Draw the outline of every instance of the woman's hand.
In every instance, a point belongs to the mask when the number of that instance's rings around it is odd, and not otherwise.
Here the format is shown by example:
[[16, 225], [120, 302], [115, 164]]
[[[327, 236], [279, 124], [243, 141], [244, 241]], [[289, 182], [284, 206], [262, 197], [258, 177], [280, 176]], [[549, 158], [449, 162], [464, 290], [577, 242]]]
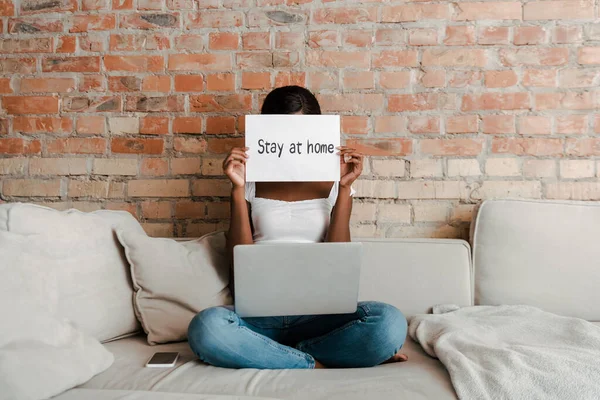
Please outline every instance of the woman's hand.
[[248, 156], [245, 152], [249, 149], [247, 148], [233, 148], [223, 162], [223, 170], [225, 174], [230, 180], [232, 183], [234, 188], [243, 188], [245, 185], [245, 167]]
[[344, 146], [339, 147], [339, 148], [341, 177], [340, 184], [343, 187], [350, 187], [357, 178], [361, 175], [363, 168], [363, 160], [364, 156], [356, 151], [355, 149]]

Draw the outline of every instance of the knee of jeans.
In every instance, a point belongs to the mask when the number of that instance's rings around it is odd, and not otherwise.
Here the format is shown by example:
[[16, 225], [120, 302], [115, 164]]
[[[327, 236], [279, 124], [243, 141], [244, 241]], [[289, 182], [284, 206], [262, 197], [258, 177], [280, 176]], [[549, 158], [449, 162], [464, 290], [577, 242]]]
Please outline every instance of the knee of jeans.
[[375, 328], [373, 333], [375, 342], [379, 344], [381, 351], [389, 356], [400, 349], [404, 343], [406, 338], [408, 326], [406, 318], [400, 310], [393, 306], [385, 303], [376, 302], [363, 303], [367, 321], [374, 324]]
[[188, 331], [188, 342], [195, 354], [203, 360], [210, 356], [210, 352], [218, 351], [220, 344], [227, 340], [228, 333], [232, 328], [236, 326], [235, 321], [231, 318], [232, 314], [228, 309], [221, 307], [213, 307], [204, 310], [196, 315], [189, 324]]

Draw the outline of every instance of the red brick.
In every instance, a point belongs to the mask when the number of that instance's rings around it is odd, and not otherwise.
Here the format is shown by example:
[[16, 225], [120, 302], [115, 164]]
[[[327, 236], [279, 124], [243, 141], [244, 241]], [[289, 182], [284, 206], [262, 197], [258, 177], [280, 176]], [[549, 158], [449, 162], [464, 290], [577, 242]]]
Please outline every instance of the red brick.
[[483, 128], [482, 129], [484, 133], [491, 134], [507, 134], [516, 132], [515, 127], [515, 115], [482, 115]]
[[453, 138], [451, 139], [422, 139], [420, 142], [420, 149], [423, 154], [436, 155], [470, 156], [475, 156], [480, 154], [483, 149], [483, 141], [480, 139]]
[[77, 15], [71, 17], [71, 27], [68, 32], [74, 33], [78, 33], [92, 31], [102, 31], [114, 29], [116, 25], [115, 14], [93, 14], [91, 15]]
[[555, 87], [557, 80], [557, 70], [537, 69], [529, 69], [525, 70], [524, 69], [522, 82], [524, 86], [535, 87]]
[[343, 47], [352, 47], [363, 48], [372, 46], [374, 41], [373, 39], [373, 35], [371, 30], [352, 30], [343, 32]]
[[475, 42], [475, 28], [472, 26], [447, 26], [445, 34], [444, 44], [448, 46], [462, 46], [473, 45]]
[[[378, 29], [375, 34], [375, 43], [379, 46], [396, 46], [406, 43], [406, 32], [404, 29], [394, 28], [387, 28], [383, 29]], [[409, 33], [413, 31], [411, 30]]]
[[2, 104], [5, 111], [9, 114], [41, 114], [58, 113], [58, 109], [59, 101], [58, 97], [52, 96], [2, 96]]
[[58, 133], [56, 134], [71, 133], [73, 126], [71, 117], [29, 117], [17, 116], [13, 118], [13, 132], [30, 133]]
[[530, 102], [529, 93], [485, 93], [481, 94], [472, 94], [463, 96], [462, 109], [464, 111], [487, 110], [509, 110], [528, 109], [530, 106]]
[[67, 0], [47, 2], [41, 2], [37, 0], [24, 0], [20, 2], [20, 15], [34, 14], [47, 13], [51, 13], [63, 11], [64, 12], [71, 12], [76, 10], [78, 5], [76, 0]]
[[522, 2], [475, 2], [471, 3], [461, 2], [457, 4], [458, 12], [455, 14], [453, 19], [458, 21], [481, 20], [521, 20], [522, 14]]
[[383, 95], [372, 93], [359, 94], [351, 93], [346, 94], [322, 94], [318, 96], [323, 112], [352, 112], [380, 110], [383, 108], [384, 100]]
[[50, 92], [72, 92], [75, 88], [75, 81], [71, 78], [21, 78], [20, 87], [21, 92], [35, 92], [39, 93]]
[[242, 37], [242, 45], [244, 49], [249, 50], [265, 50], [270, 49], [270, 32], [245, 32]]
[[310, 48], [333, 47], [337, 47], [339, 44], [339, 34], [337, 31], [329, 30], [322, 30], [316, 31], [309, 32], [309, 36], [308, 45]]
[[448, 49], [442, 48], [440, 49], [427, 49], [423, 52], [422, 63], [425, 66], [463, 66], [484, 67], [487, 62], [485, 51], [480, 49]]
[[518, 133], [524, 135], [551, 134], [551, 126], [552, 124], [551, 117], [543, 116], [524, 116], [519, 116], [517, 124]]
[[373, 54], [373, 65], [375, 68], [398, 67], [405, 67], [416, 66], [418, 65], [417, 56], [418, 53], [415, 51], [383, 51], [377, 54]]
[[546, 37], [546, 32], [544, 28], [539, 26], [525, 26], [521, 27], [516, 27], [514, 31], [514, 45], [530, 45], [543, 44], [547, 42]]
[[515, 72], [511, 70], [506, 70], [502, 71], [485, 71], [485, 83], [486, 87], [491, 88], [501, 88], [514, 86], [518, 83], [518, 78]]
[[578, 49], [577, 62], [584, 65], [589, 64], [600, 64], [600, 46], [598, 47], [583, 47]]
[[[195, 9], [195, 4], [199, 3], [198, 2], [193, 0], [167, 0], [167, 6], [169, 9], [176, 10], [191, 10]], [[226, 8], [225, 4], [224, 5]]]
[[393, 112], [416, 111], [434, 110], [437, 109], [438, 100], [439, 96], [434, 93], [421, 93], [417, 94], [408, 94], [392, 95], [388, 96], [388, 111]]
[[244, 14], [239, 11], [221, 10], [217, 11], [190, 12], [186, 14], [184, 26], [187, 29], [218, 28], [226, 28], [239, 27], [243, 24]]
[[106, 51], [105, 43], [104, 41], [104, 37], [99, 34], [89, 33], [91, 34], [81, 35], [79, 37], [79, 49], [84, 52], [102, 52]]
[[583, 134], [587, 133], [588, 129], [588, 115], [566, 115], [562, 116], [555, 116], [556, 132], [558, 134]]
[[375, 22], [377, 15], [377, 7], [337, 7], [335, 8], [318, 8], [313, 11], [311, 21], [315, 24], [356, 24], [366, 22]]
[[235, 117], [225, 116], [215, 116], [211, 117], [207, 117], [206, 130], [206, 134], [235, 134]]
[[183, 133], [187, 133], [198, 134], [202, 133], [202, 117], [175, 117], [173, 124], [173, 133], [178, 134]]
[[217, 74], [211, 74], [207, 76], [207, 91], [223, 91], [227, 92], [235, 90], [235, 75], [230, 73], [221, 73]]
[[252, 97], [248, 94], [236, 94], [232, 95], [191, 95], [189, 99], [190, 107], [190, 111], [195, 112], [212, 112], [235, 111], [250, 111], [252, 108]]
[[80, 78], [78, 89], [81, 92], [105, 92], [106, 86], [105, 79], [103, 75], [85, 75]]
[[202, 75], [176, 75], [174, 79], [175, 91], [180, 92], [199, 92], [203, 91], [204, 85], [204, 80]]
[[0, 138], [0, 154], [39, 154], [41, 151], [41, 142], [38, 140], [33, 140], [29, 141], [18, 138]]
[[236, 50], [239, 46], [239, 34], [231, 32], [214, 32], [209, 35], [209, 48], [213, 50]]
[[574, 88], [597, 87], [600, 74], [599, 72], [592, 69], [569, 68], [560, 70], [559, 74], [560, 80], [560, 87], [569, 88]]
[[446, 133], [477, 133], [478, 129], [478, 125], [479, 119], [477, 115], [458, 115], [454, 116], [449, 116], [446, 121]]
[[175, 13], [167, 13], [162, 12], [158, 13], [146, 13], [124, 14], [120, 14], [119, 25], [120, 29], [145, 29], [150, 30], [154, 29], [177, 28], [179, 27], [179, 14]]
[[50, 18], [28, 17], [22, 18], [13, 18], [9, 19], [8, 28], [8, 33], [29, 33], [33, 32], [37, 33], [46, 32], [63, 32], [64, 26], [61, 18]]
[[168, 162], [166, 159], [158, 158], [143, 158], [140, 167], [140, 171], [142, 176], [164, 176], [168, 175]]
[[16, 39], [11, 38], [7, 39], [0, 39], [0, 53], [45, 53], [52, 52], [52, 38], [38, 38]]
[[276, 74], [275, 80], [275, 87], [289, 86], [291, 85], [302, 86], [302, 87], [306, 86], [306, 72], [295, 72], [281, 71]]
[[[109, 49], [112, 51], [131, 51], [154, 50], [164, 50], [170, 48], [169, 39], [165, 34], [137, 33], [139, 34], [114, 34], [110, 36], [109, 45]], [[185, 38], [192, 35], [183, 35], [176, 38], [176, 45], [180, 38]]]
[[[183, 153], [201, 154], [207, 152], [207, 141], [201, 138], [189, 137], [176, 137], [174, 140], [174, 147], [175, 151]], [[217, 139], [220, 140], [227, 140], [225, 139]]]
[[591, 0], [579, 1], [574, 3], [573, 1], [534, 1], [524, 4], [523, 8], [524, 20], [555, 20], [578, 19], [593, 19], [594, 13], [594, 2]]
[[109, 9], [109, 4], [108, 0], [82, 0], [82, 10], [85, 11], [96, 10], [94, 11], [101, 10], [105, 10]]
[[115, 10], [132, 10], [133, 8], [133, 0], [112, 0], [112, 9]]
[[169, 134], [169, 117], [156, 117], [148, 116], [141, 118], [140, 133], [143, 134]]
[[480, 28], [479, 32], [479, 36], [478, 43], [482, 45], [491, 45], [508, 44], [509, 38], [509, 27], [497, 27], [493, 26], [491, 27], [484, 27]]
[[272, 54], [273, 58], [272, 59], [272, 66], [276, 68], [287, 68], [289, 69], [297, 67], [300, 63], [300, 57], [299, 52], [285, 51], [279, 51]]
[[140, 78], [133, 76], [108, 76], [108, 86], [110, 91], [115, 92], [125, 92], [140, 91], [142, 82]]
[[4, 0], [0, 1], [0, 16], [11, 16], [15, 15], [15, 11], [14, 4], [12, 0]]
[[184, 112], [184, 100], [183, 96], [159, 96], [155, 97], [143, 96], [128, 96], [126, 99], [125, 111], [135, 112], [133, 111], [142, 112]]
[[104, 154], [106, 149], [106, 139], [102, 138], [58, 138], [47, 143], [47, 151], [50, 153], [66, 154], [64, 153], [77, 154]]
[[350, 135], [359, 134], [368, 134], [369, 117], [363, 116], [341, 116], [341, 132], [344, 134], [352, 134]]
[[226, 54], [174, 54], [169, 56], [168, 67], [169, 71], [207, 71], [230, 70], [232, 66], [230, 55]]
[[217, 154], [225, 154], [229, 152], [232, 148], [237, 147], [244, 147], [244, 138], [209, 138], [208, 141], [208, 146], [207, 148], [210, 153]]
[[116, 112], [121, 111], [121, 98], [118, 96], [89, 96], [85, 97], [81, 96], [75, 97], [63, 97], [62, 106], [62, 110], [66, 112]]
[[8, 94], [13, 93], [13, 90], [10, 83], [11, 79], [9, 78], [0, 78], [0, 93], [3, 94]]
[[346, 71], [344, 75], [343, 85], [346, 90], [357, 89], [370, 89], [374, 88], [374, 73], [370, 71]]
[[428, 70], [426, 71], [422, 71], [419, 76], [419, 82], [422, 86], [430, 88], [440, 87], [444, 87], [446, 83], [446, 70]]
[[143, 218], [156, 219], [165, 219], [170, 218], [172, 214], [171, 209], [171, 202], [167, 201], [146, 201], [141, 203], [141, 210]]
[[575, 25], [573, 26], [559, 26], [555, 27], [554, 32], [554, 38], [553, 42], [559, 44], [581, 43], [583, 35], [583, 30], [581, 26]]
[[594, 109], [599, 107], [599, 101], [596, 94], [591, 92], [584, 92], [580, 93], [572, 92], [564, 92], [562, 93], [540, 93], [535, 95], [535, 105], [537, 110], [550, 109], [560, 109], [577, 110]]
[[306, 62], [308, 66], [324, 67], [347, 68], [347, 67], [358, 68], [369, 68], [370, 64], [370, 52], [356, 52], [334, 51], [325, 51], [307, 50], [306, 57]]
[[382, 88], [387, 89], [400, 89], [408, 87], [410, 83], [410, 71], [405, 71], [389, 72], [381, 71], [379, 78], [379, 83]]
[[242, 89], [252, 89], [265, 90], [271, 88], [271, 78], [269, 72], [242, 72]]
[[436, 29], [427, 28], [409, 29], [409, 44], [413, 46], [432, 46], [438, 44], [438, 33]]
[[600, 138], [580, 138], [576, 139], [566, 139], [566, 154], [572, 156], [584, 156], [584, 157], [600, 155]]
[[337, 89], [339, 86], [339, 75], [338, 71], [334, 70], [332, 71], [315, 71], [309, 72], [309, 89], [314, 91], [318, 91], [328, 89]]
[[74, 36], [62, 36], [57, 38], [56, 50], [54, 51], [57, 53], [75, 53], [77, 45], [77, 38]]
[[278, 49], [294, 49], [303, 48], [305, 43], [304, 32], [294, 32], [277, 32], [275, 40], [275, 47]]
[[117, 138], [111, 138], [111, 151], [114, 153], [139, 154], [162, 154], [164, 149], [164, 143], [163, 139], [151, 139]]
[[143, 78], [142, 85], [142, 90], [148, 92], [170, 92], [171, 80], [170, 76], [164, 75], [150, 75], [152, 76], [147, 76]]
[[412, 133], [440, 133], [440, 118], [436, 116], [416, 116], [408, 118], [408, 130]]
[[512, 67], [515, 66], [535, 66], [540, 65], [553, 66], [564, 65], [568, 63], [569, 53], [569, 49], [565, 48], [519, 48], [517, 49], [502, 49], [499, 53], [500, 60], [504, 66]]
[[403, 156], [411, 154], [413, 150], [412, 140], [405, 138], [392, 138], [388, 139], [353, 139], [347, 140], [346, 145], [355, 149], [361, 153], [370, 156]]
[[100, 57], [92, 56], [86, 56], [84, 57], [73, 57], [65, 58], [47, 57], [42, 59], [42, 72], [100, 72]]
[[104, 58], [104, 62], [105, 68], [109, 71], [147, 72], [159, 72], [164, 70], [164, 60], [162, 56], [129, 56], [107, 55]]
[[492, 142], [492, 153], [521, 155], [544, 156], [559, 156], [563, 154], [563, 143], [562, 139], [556, 139], [522, 138], [495, 138]]
[[192, 34], [183, 34], [185, 35], [180, 35], [175, 38], [175, 48], [181, 50], [199, 51], [204, 50], [205, 46], [204, 42], [206, 35]]
[[105, 116], [78, 116], [76, 123], [76, 132], [79, 134], [105, 134]]
[[431, 19], [448, 19], [449, 15], [449, 9], [447, 4], [408, 4], [410, 5], [390, 6], [382, 7], [380, 22], [387, 23], [409, 22], [413, 22]]

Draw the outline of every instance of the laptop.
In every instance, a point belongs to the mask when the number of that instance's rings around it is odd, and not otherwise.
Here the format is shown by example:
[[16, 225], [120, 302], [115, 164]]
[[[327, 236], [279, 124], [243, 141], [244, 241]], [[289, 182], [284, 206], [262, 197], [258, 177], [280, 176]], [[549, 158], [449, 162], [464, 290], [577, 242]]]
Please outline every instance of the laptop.
[[234, 248], [234, 268], [235, 312], [242, 317], [258, 317], [354, 313], [357, 309], [360, 272], [362, 261], [362, 243], [273, 243], [271, 244], [239, 245]]

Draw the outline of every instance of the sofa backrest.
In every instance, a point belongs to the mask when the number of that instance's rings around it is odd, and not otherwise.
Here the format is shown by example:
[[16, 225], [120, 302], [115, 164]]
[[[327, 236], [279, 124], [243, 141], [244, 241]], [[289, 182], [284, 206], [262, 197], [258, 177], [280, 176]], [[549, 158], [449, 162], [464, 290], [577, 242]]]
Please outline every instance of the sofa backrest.
[[[135, 316], [132, 301], [133, 290], [127, 261], [123, 249], [118, 242], [115, 232], [116, 228], [144, 233], [139, 223], [131, 214], [121, 211], [98, 211], [91, 213], [83, 213], [76, 210], [60, 211], [29, 204], [11, 203], [0, 205], [0, 230], [23, 235], [45, 235], [48, 246], [57, 257], [59, 266], [53, 272], [58, 283], [57, 293], [53, 293], [50, 299], [40, 299], [46, 302], [56, 302], [50, 306], [56, 309], [60, 316], [68, 319], [83, 331], [101, 341], [107, 341], [141, 330]], [[49, 265], [39, 265], [38, 268], [49, 268]]]
[[600, 203], [580, 202], [513, 200], [491, 200], [483, 203], [478, 212], [472, 234], [475, 287], [475, 303], [479, 305], [524, 304], [535, 306], [560, 315], [576, 317], [600, 322], [600, 247], [598, 243], [600, 236]]
[[455, 304], [461, 306], [468, 306], [473, 304], [470, 248], [467, 242], [460, 240], [426, 239], [356, 239], [363, 243], [363, 267], [361, 271], [360, 299], [382, 301], [396, 306], [409, 318], [415, 315], [430, 312], [432, 306], [440, 304]]

